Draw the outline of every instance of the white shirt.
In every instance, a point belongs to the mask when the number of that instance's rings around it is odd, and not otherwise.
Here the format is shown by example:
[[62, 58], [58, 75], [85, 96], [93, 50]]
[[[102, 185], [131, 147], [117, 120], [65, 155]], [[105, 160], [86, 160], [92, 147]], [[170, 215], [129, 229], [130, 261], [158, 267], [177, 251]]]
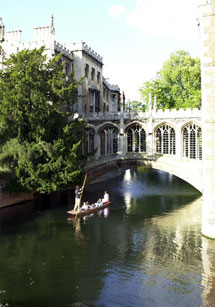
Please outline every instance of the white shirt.
[[106, 193], [105, 192], [104, 197], [102, 201], [104, 202], [108, 202], [109, 200], [109, 195], [110, 194]]

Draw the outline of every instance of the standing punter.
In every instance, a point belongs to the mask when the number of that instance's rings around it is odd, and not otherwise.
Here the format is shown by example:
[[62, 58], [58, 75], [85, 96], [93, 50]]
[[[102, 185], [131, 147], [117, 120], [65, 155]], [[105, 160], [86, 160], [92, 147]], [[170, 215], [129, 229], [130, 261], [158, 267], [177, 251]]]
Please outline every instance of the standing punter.
[[78, 188], [80, 187], [77, 185], [75, 191], [75, 204], [74, 209], [75, 211], [80, 208], [80, 197], [82, 192], [82, 188]]

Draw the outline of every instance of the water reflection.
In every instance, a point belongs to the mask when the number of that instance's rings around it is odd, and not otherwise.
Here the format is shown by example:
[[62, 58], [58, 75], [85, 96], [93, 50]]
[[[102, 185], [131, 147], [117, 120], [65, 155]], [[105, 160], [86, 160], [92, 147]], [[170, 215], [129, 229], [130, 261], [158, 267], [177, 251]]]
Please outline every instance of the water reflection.
[[70, 306], [76, 303], [81, 303], [87, 306], [183, 306], [214, 306], [215, 302], [214, 292], [215, 282], [215, 243], [207, 240], [201, 236], [201, 211], [202, 199], [197, 191], [179, 179], [162, 172], [140, 168], [123, 171], [119, 176], [106, 182], [95, 184], [87, 187], [82, 200], [92, 203], [100, 197], [107, 188], [111, 198], [111, 206], [98, 214], [82, 219], [67, 221], [66, 211], [74, 205], [74, 194], [66, 207], [57, 207], [53, 210], [47, 210], [39, 214], [35, 212], [30, 214], [31, 219], [24, 219], [17, 223], [8, 222], [1, 225], [0, 242], [0, 304], [9, 303], [9, 306]]

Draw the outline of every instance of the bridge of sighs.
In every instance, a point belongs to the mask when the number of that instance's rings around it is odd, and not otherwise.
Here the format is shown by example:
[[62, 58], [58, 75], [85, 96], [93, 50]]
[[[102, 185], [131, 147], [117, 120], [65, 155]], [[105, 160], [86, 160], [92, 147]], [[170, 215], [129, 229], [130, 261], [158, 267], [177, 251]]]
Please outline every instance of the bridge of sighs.
[[166, 171], [179, 177], [186, 181], [202, 192], [202, 145], [201, 110], [197, 109], [192, 109], [167, 110], [163, 111], [152, 107], [146, 112], [123, 112], [123, 110], [117, 114], [91, 114], [87, 118], [89, 124], [87, 130], [87, 139], [84, 145], [84, 149], [85, 153], [90, 153], [97, 149], [95, 155], [89, 159], [86, 168], [90, 174], [90, 178], [93, 179], [110, 170], [131, 165], [142, 165]]

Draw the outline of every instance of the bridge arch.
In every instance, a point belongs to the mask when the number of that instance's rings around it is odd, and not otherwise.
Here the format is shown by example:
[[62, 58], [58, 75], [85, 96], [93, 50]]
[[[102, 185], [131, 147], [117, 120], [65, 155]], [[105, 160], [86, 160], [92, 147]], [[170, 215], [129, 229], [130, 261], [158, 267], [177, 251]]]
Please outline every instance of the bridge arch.
[[[102, 159], [86, 166], [86, 170], [88, 173], [88, 183], [92, 182], [99, 177], [110, 171], [121, 168], [128, 168], [132, 167], [141, 166], [156, 169], [167, 172], [180, 178], [188, 183], [194, 187], [202, 193], [202, 178], [201, 165], [196, 164], [196, 161], [190, 159], [186, 160], [182, 163], [181, 159], [178, 160], [177, 157], [168, 155], [154, 157], [150, 159], [137, 154], [135, 157], [130, 157], [128, 156], [123, 158], [117, 157], [111, 157]], [[189, 169], [189, 172], [186, 171]]]

